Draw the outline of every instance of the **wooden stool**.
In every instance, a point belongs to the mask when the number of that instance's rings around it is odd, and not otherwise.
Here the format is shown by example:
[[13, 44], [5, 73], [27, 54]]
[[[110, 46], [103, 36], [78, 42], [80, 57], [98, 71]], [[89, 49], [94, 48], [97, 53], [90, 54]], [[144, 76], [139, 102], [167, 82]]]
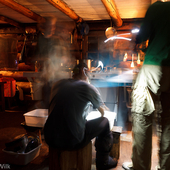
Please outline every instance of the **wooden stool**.
[[120, 151], [120, 135], [122, 132], [122, 127], [118, 126], [113, 126], [112, 131], [111, 129], [113, 136], [113, 145], [111, 150], [110, 155], [111, 156], [117, 159], [119, 159]]
[[49, 170], [91, 170], [92, 154], [92, 142], [91, 142], [83, 148], [79, 149], [80, 150], [70, 151], [63, 151], [49, 147]]

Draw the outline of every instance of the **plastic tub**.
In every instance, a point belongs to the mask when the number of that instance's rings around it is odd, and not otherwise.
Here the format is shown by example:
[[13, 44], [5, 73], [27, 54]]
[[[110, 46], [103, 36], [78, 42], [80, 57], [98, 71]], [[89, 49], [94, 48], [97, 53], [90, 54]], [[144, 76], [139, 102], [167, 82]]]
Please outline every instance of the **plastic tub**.
[[27, 126], [40, 127], [44, 127], [44, 125], [48, 117], [48, 109], [36, 109], [34, 110], [33, 110], [24, 114], [25, 120], [25, 122]]
[[[114, 112], [108, 111], [104, 111], [104, 117], [106, 117], [109, 121], [110, 126], [110, 130], [113, 128], [114, 124], [114, 120], [116, 119], [116, 115], [118, 115]], [[93, 111], [91, 112], [90, 112], [86, 118], [88, 120], [97, 119], [95, 118], [101, 117], [101, 113], [98, 111]]]
[[10, 151], [2, 150], [4, 153], [6, 162], [12, 164], [21, 165], [25, 165], [32, 161], [33, 160], [38, 156], [39, 156], [41, 144], [39, 146], [30, 151], [26, 153], [19, 153]]

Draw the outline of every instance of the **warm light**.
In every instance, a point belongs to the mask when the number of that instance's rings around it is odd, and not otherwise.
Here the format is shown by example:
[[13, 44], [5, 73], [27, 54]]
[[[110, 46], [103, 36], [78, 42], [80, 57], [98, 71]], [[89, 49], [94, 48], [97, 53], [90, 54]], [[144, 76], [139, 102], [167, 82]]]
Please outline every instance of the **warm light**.
[[138, 55], [137, 64], [140, 65], [140, 53], [138, 53]]
[[132, 60], [131, 67], [134, 67], [134, 63], [133, 58], [134, 58], [134, 54], [132, 54]]
[[125, 33], [121, 34], [119, 34], [116, 36], [128, 35], [132, 34], [130, 33]]
[[127, 61], [127, 53], [125, 53], [123, 60], [123, 61]]
[[91, 68], [91, 60], [89, 58], [87, 61], [87, 65], [90, 70]]
[[131, 65], [131, 67], [134, 67], [134, 62], [132, 62]]

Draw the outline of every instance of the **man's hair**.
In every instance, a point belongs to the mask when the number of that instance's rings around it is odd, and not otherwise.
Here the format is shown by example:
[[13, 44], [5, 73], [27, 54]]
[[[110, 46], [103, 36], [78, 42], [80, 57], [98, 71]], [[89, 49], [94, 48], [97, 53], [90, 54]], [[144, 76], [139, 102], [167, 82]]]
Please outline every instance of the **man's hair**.
[[80, 78], [82, 74], [82, 73], [84, 70], [88, 70], [87, 64], [83, 62], [81, 62], [73, 68], [73, 73], [72, 77], [74, 78], [79, 77]]

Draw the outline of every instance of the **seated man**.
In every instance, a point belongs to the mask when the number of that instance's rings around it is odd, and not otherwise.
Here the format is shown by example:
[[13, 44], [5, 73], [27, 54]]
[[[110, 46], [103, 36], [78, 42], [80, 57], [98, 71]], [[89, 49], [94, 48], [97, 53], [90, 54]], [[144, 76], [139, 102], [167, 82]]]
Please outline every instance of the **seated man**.
[[[99, 93], [97, 89], [93, 86], [87, 83], [87, 66], [83, 63], [81, 63], [73, 69], [73, 79], [64, 79], [57, 82], [53, 85], [51, 93], [49, 111], [49, 116], [45, 124], [44, 129], [44, 134], [46, 143], [51, 147], [66, 150], [75, 150], [83, 147], [89, 143], [95, 136], [96, 138], [95, 144], [96, 150], [96, 166], [98, 170], [106, 170], [117, 166], [117, 160], [110, 157], [109, 154], [111, 150], [113, 142], [113, 137], [110, 131], [109, 122], [107, 118], [103, 117], [104, 113], [104, 107], [106, 108], [102, 101]], [[94, 108], [97, 108], [101, 114], [101, 117], [88, 121], [86, 119], [88, 107], [89, 103], [92, 103]]]

